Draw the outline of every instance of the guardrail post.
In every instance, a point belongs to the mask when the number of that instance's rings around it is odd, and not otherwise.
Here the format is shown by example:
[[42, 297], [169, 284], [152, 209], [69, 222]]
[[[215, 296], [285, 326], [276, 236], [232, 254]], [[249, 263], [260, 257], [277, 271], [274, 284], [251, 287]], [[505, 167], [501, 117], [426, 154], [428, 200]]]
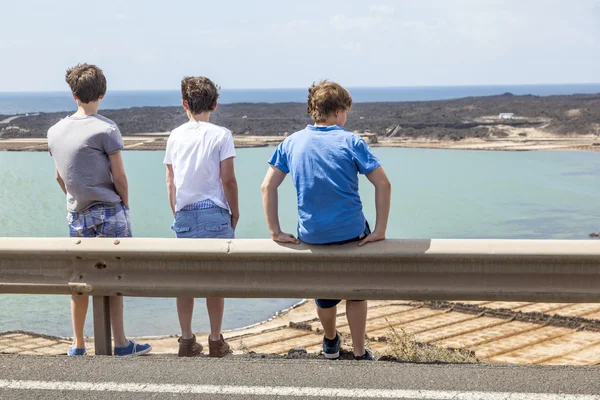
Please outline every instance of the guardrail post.
[[110, 297], [106, 296], [93, 296], [93, 309], [95, 353], [97, 355], [112, 355], [112, 342], [110, 316]]

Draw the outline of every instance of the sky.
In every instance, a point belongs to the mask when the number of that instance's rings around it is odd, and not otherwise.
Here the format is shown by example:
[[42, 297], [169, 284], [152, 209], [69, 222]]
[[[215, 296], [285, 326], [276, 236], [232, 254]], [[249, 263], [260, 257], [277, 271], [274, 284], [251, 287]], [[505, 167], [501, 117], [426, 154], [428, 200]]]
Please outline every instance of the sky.
[[66, 91], [64, 69], [80, 62], [96, 63], [107, 75], [109, 90], [178, 90], [183, 75], [202, 75], [210, 77], [223, 88], [281, 88], [306, 87], [316, 80], [328, 78], [350, 87], [371, 86], [414, 86], [583, 83], [600, 82], [600, 0], [238, 0], [204, 1], [112, 0], [75, 2], [62, 0], [0, 0], [0, 92], [21, 91]]

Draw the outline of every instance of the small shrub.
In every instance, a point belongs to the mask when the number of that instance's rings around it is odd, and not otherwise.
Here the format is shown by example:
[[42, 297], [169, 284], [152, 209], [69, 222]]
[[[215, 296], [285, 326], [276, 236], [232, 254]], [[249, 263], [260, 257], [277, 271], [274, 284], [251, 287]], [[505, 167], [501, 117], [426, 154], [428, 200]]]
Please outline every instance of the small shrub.
[[250, 352], [250, 350], [248, 346], [242, 341], [241, 341], [236, 350], [240, 351], [244, 354], [249, 354]]
[[418, 362], [433, 363], [437, 362], [452, 363], [474, 363], [478, 361], [473, 352], [456, 349], [449, 349], [439, 346], [430, 345], [422, 343], [416, 341], [414, 335], [408, 333], [401, 327], [397, 329], [390, 325], [388, 340], [388, 346], [385, 353], [380, 355], [390, 357], [398, 361], [405, 362]]

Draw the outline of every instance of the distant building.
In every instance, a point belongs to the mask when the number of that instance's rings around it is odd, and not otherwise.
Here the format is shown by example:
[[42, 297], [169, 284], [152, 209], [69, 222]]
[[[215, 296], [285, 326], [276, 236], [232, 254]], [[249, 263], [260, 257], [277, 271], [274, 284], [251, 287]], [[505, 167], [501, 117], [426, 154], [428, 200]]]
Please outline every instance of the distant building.
[[500, 113], [499, 115], [499, 119], [510, 120], [515, 119], [516, 117], [514, 113]]

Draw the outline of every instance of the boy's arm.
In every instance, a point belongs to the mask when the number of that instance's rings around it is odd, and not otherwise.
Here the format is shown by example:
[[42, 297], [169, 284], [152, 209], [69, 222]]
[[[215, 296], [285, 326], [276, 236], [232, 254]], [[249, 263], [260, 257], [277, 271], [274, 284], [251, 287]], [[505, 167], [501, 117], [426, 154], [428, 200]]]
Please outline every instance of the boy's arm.
[[234, 157], [230, 157], [220, 162], [221, 174], [221, 179], [225, 197], [231, 210], [231, 223], [234, 230], [238, 223], [240, 215], [239, 211], [238, 188], [237, 182], [234, 169]]
[[268, 171], [261, 186], [261, 190], [263, 199], [263, 205], [268, 227], [272, 238], [274, 241], [284, 243], [293, 243], [297, 244], [301, 242], [290, 234], [281, 231], [278, 215], [278, 188], [285, 178], [286, 174], [281, 170], [272, 166], [270, 166]]
[[121, 152], [117, 151], [112, 153], [108, 155], [109, 159], [111, 172], [113, 180], [117, 194], [121, 197], [122, 202], [125, 207], [129, 207], [128, 190], [128, 183], [124, 168]]
[[174, 173], [173, 169], [172, 164], [166, 164], [166, 181], [169, 203], [174, 216], [176, 212], [176, 187], [174, 181]]
[[390, 208], [391, 194], [391, 184], [382, 167], [379, 167], [365, 175], [368, 179], [375, 187], [376, 219], [376, 223], [374, 231], [364, 239], [357, 245], [362, 246], [370, 242], [374, 242], [384, 240], [386, 232]]
[[56, 179], [58, 183], [62, 190], [65, 194], [66, 196], [67, 192], [66, 186], [64, 182], [64, 181], [60, 175], [60, 174], [57, 168], [56, 171]]

